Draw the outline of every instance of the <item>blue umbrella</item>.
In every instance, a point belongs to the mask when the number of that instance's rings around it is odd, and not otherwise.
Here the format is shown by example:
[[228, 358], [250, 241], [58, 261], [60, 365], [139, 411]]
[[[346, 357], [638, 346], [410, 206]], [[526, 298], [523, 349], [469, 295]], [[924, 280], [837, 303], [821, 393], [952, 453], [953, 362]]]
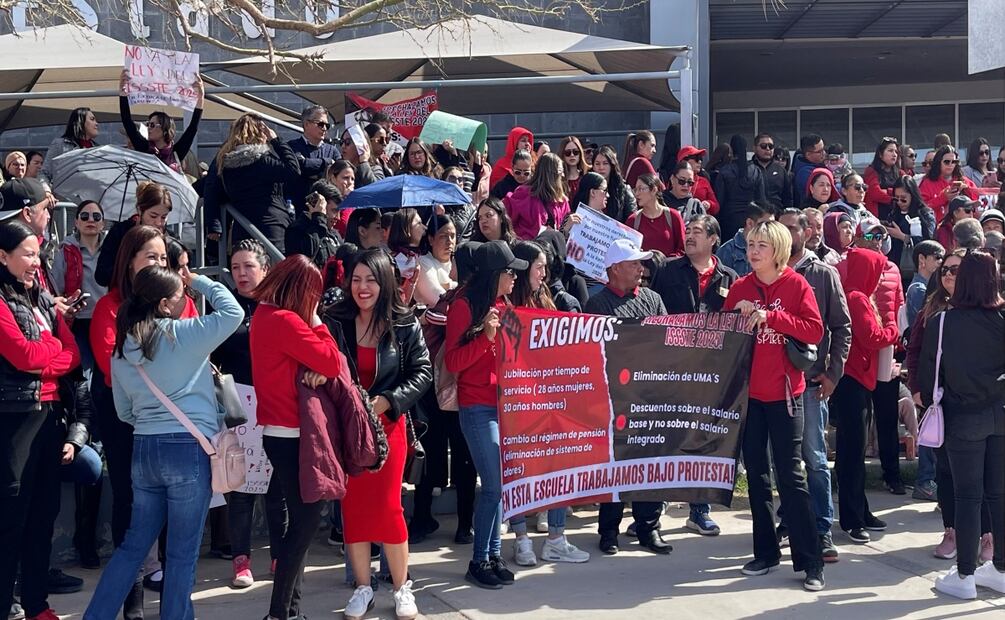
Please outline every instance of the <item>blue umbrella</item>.
[[419, 207], [439, 205], [461, 205], [470, 203], [470, 197], [456, 185], [419, 175], [396, 175], [375, 182], [364, 187], [353, 190], [341, 204], [341, 208], [390, 208]]

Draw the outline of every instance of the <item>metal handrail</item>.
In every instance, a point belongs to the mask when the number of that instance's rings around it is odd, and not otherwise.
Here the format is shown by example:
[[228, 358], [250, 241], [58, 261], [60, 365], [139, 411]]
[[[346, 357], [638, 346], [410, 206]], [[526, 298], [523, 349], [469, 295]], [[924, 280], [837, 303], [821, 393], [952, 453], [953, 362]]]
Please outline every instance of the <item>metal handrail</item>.
[[[203, 267], [204, 271], [199, 271], [205, 275], [218, 274], [223, 278], [231, 279], [230, 273], [226, 266], [228, 259], [228, 231], [229, 227], [228, 216], [243, 228], [251, 237], [262, 245], [274, 265], [286, 257], [261, 231], [233, 206], [228, 203], [223, 205], [220, 215], [220, 220], [222, 233], [218, 244], [218, 266]], [[205, 221], [201, 230], [205, 230]]]

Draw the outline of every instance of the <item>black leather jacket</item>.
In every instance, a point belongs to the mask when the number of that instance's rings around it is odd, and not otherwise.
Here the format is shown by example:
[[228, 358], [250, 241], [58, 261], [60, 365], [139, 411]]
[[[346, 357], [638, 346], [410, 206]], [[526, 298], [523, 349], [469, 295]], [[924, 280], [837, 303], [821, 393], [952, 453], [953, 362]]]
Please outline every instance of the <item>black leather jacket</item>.
[[[396, 320], [392, 330], [388, 330], [379, 341], [377, 355], [377, 370], [373, 385], [367, 391], [372, 396], [385, 396], [392, 408], [384, 414], [392, 421], [396, 421], [403, 412], [413, 409], [420, 398], [432, 384], [432, 366], [421, 328], [415, 317], [410, 315]], [[324, 314], [323, 321], [328, 327], [340, 349], [347, 357], [353, 377], [358, 381], [356, 366], [357, 349], [355, 317], [341, 315], [337, 306]]]
[[60, 378], [59, 385], [59, 394], [64, 413], [64, 422], [67, 430], [65, 442], [74, 445], [78, 451], [90, 441], [90, 429], [94, 413], [94, 409], [89, 387], [79, 366], [65, 376]]

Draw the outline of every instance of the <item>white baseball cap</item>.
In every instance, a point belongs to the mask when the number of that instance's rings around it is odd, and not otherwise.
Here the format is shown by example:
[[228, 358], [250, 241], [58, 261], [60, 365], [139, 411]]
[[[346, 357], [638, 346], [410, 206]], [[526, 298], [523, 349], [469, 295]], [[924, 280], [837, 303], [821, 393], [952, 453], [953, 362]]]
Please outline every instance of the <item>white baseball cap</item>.
[[652, 258], [652, 252], [648, 251], [641, 251], [631, 240], [622, 238], [614, 241], [608, 249], [603, 263], [606, 269], [616, 264], [627, 261], [642, 260], [647, 260]]

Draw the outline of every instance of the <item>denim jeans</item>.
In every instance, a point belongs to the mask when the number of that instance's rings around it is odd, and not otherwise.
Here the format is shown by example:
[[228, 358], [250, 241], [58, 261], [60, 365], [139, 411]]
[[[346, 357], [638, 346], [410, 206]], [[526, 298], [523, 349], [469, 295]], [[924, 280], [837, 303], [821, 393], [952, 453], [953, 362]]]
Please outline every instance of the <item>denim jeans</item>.
[[143, 562], [166, 522], [168, 535], [160, 617], [169, 620], [190, 620], [195, 617], [191, 597], [200, 546], [212, 491], [209, 459], [196, 440], [188, 432], [155, 435], [134, 435], [132, 471], [133, 489], [132, 518], [124, 539], [105, 569], [84, 615], [84, 620], [107, 620], [115, 618], [134, 582]]
[[[565, 530], [567, 511], [565, 507], [552, 509], [547, 510], [547, 520], [550, 535], [556, 536]], [[509, 520], [510, 526], [515, 534], [522, 535], [527, 533], [526, 515], [520, 515]]]
[[474, 522], [473, 560], [478, 563], [501, 554], [502, 488], [498, 415], [496, 406], [474, 405], [460, 407], [460, 426], [468, 446], [477, 472], [481, 479], [481, 488], [475, 509]]
[[60, 479], [64, 482], [72, 482], [77, 484], [92, 485], [101, 481], [103, 466], [101, 457], [91, 446], [85, 445], [77, 452], [72, 463], [60, 466]]
[[916, 486], [920, 486], [923, 483], [934, 482], [936, 475], [936, 456], [935, 449], [927, 446], [919, 446], [918, 451], [918, 464], [916, 478]]
[[803, 434], [802, 455], [807, 471], [807, 481], [816, 520], [817, 532], [822, 535], [829, 532], [833, 523], [834, 513], [831, 478], [827, 457], [826, 428], [829, 413], [827, 403], [818, 399], [818, 389], [808, 387], [802, 396], [804, 423]]

